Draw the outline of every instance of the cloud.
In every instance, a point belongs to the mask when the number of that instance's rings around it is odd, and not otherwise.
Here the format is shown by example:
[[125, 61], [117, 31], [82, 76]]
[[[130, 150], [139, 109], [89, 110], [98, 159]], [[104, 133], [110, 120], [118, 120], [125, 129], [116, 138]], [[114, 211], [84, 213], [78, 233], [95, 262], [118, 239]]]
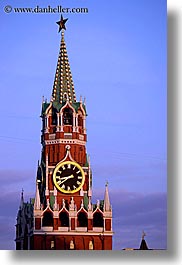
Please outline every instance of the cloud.
[[[156, 193], [132, 192], [124, 190], [111, 190], [110, 193], [110, 200], [112, 205], [113, 213], [113, 229], [114, 233], [113, 242], [113, 249], [134, 248], [139, 248], [141, 240], [142, 231], [144, 230], [147, 234], [146, 239], [149, 248], [158, 249], [165, 249], [167, 245], [167, 194], [160, 192]], [[94, 200], [99, 198], [103, 199], [103, 191], [98, 190], [94, 192]]]
[[7, 170], [0, 170], [1, 189], [1, 192], [10, 192], [17, 191], [21, 192], [22, 188], [27, 191], [30, 192], [32, 189], [34, 192], [35, 188], [35, 172], [34, 172], [30, 170], [15, 170], [9, 169]]

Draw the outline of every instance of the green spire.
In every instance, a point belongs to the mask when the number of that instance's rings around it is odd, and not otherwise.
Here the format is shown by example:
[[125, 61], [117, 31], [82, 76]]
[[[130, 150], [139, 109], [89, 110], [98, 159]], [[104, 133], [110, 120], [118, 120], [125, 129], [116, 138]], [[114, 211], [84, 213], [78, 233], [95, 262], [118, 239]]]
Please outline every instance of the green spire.
[[52, 95], [52, 101], [55, 101], [61, 103], [68, 100], [71, 104], [72, 103], [76, 102], [76, 98], [75, 93], [73, 81], [71, 72], [67, 53], [66, 46], [64, 39], [64, 29], [62, 29], [61, 35], [61, 39], [60, 50], [57, 65], [56, 71], [53, 88]]

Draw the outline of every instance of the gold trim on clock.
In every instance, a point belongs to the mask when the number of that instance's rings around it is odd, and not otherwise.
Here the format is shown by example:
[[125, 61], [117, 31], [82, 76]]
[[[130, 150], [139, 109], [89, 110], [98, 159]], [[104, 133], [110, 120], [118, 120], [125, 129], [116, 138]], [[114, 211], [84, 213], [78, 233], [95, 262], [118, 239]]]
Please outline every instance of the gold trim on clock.
[[75, 193], [80, 190], [83, 186], [85, 181], [85, 174], [82, 168], [78, 163], [71, 161], [66, 161], [62, 162], [59, 162], [56, 166], [53, 173], [53, 182], [56, 188], [60, 191], [64, 193], [70, 194], [71, 193]]

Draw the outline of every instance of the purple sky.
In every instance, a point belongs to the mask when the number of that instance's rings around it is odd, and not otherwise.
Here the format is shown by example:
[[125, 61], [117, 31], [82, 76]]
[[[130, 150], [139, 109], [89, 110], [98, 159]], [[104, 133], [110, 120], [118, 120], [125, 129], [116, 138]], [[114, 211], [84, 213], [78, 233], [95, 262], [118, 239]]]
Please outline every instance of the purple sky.
[[[88, 14], [64, 14], [68, 19], [65, 37], [77, 98], [81, 95], [86, 97], [88, 117], [87, 121], [88, 137], [87, 150], [90, 155], [93, 174], [93, 202], [104, 197], [104, 184], [108, 180], [113, 213], [113, 227], [114, 231], [113, 248], [117, 250], [127, 247], [139, 247], [143, 229], [147, 235], [146, 240], [150, 248], [167, 248], [167, 188], [166, 143], [167, 139], [166, 124], [167, 119], [166, 50], [166, 1], [162, 0], [136, 0], [110, 2], [98, 1], [69, 0], [61, 2], [62, 7], [86, 7], [90, 10]], [[59, 49], [60, 36], [55, 22], [59, 20], [61, 14], [7, 14], [2, 11], [7, 1], [1, 1], [0, 6], [1, 17], [0, 30], [1, 34], [0, 65], [0, 95], [1, 99], [0, 110], [1, 127], [0, 136], [0, 177], [1, 183], [0, 206], [1, 210], [0, 221], [0, 249], [14, 249], [15, 222], [22, 186], [25, 191], [25, 199], [34, 196], [35, 188], [35, 178], [37, 162], [40, 156], [40, 139], [41, 121], [39, 117], [40, 113], [42, 96], [50, 99]], [[50, 4], [50, 0], [26, 2], [26, 7], [45, 7]], [[14, 7], [25, 7], [20, 0], [15, 1], [9, 0], [8, 4]], [[60, 1], [51, 1], [52, 7], [56, 7]]]

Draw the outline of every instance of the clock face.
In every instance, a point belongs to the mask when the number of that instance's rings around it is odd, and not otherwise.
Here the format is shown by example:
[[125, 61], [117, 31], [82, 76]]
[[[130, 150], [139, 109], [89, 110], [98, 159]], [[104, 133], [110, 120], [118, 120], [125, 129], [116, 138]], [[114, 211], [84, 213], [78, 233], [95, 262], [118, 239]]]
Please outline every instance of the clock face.
[[54, 170], [53, 175], [53, 180], [54, 184], [58, 190], [64, 193], [74, 193], [80, 190], [84, 183], [85, 179], [85, 175], [83, 170], [80, 165], [75, 162], [71, 161], [64, 161], [66, 162], [62, 162], [58, 163]]

